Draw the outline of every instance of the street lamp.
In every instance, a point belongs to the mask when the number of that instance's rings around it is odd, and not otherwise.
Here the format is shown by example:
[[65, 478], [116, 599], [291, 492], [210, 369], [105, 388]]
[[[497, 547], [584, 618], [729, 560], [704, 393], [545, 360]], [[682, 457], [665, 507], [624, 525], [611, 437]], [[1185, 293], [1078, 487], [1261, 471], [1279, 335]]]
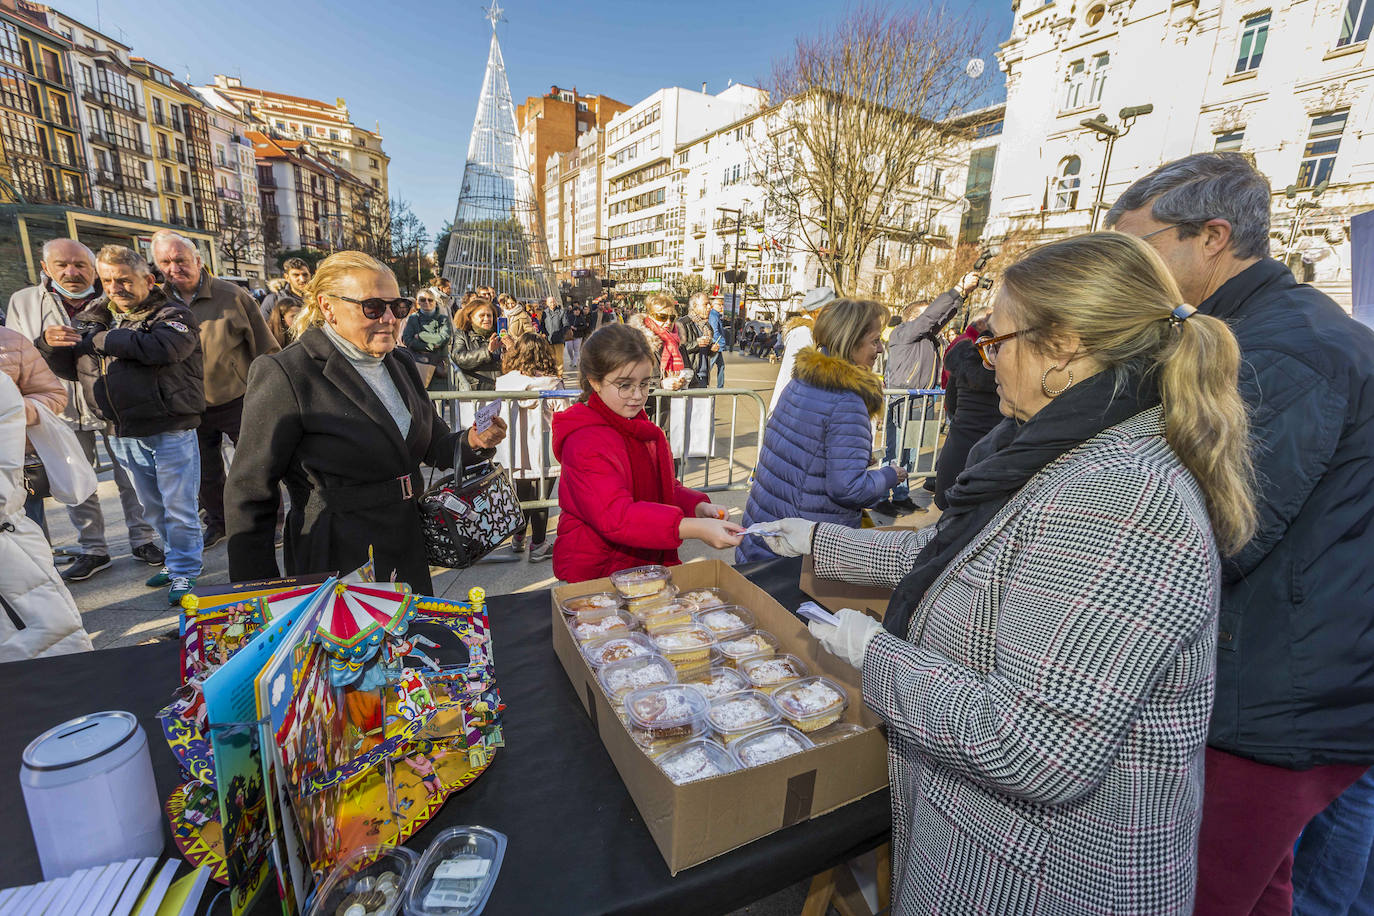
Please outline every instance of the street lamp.
[[[1324, 181], [1311, 188], [1301, 188], [1291, 183], [1285, 190], [1285, 200], [1282, 205], [1293, 212], [1288, 241], [1284, 252], [1286, 261], [1290, 261], [1293, 248], [1304, 217], [1304, 211], [1321, 209], [1321, 205], [1317, 199], [1328, 189], [1328, 182]], [[1299, 195], [1304, 192], [1309, 193], [1312, 199], [1302, 199]], [[1294, 266], [1289, 262], [1290, 271]]]
[[600, 242], [605, 242], [605, 264], [604, 275], [602, 283], [603, 291], [614, 287], [615, 283], [610, 274], [611, 267], [610, 254], [610, 246], [611, 238], [604, 236], [593, 236], [593, 239]]
[[1098, 140], [1106, 143], [1103, 167], [1092, 211], [1089, 231], [1096, 231], [1100, 213], [1104, 206], [1105, 187], [1113, 149], [1116, 141], [1127, 134], [1138, 117], [1152, 113], [1153, 105], [1148, 103], [1144, 105], [1123, 107], [1119, 112], [1121, 123], [1120, 127], [1108, 124], [1106, 114], [1101, 114], [1097, 118], [1080, 120], [1080, 126], [1093, 132]]
[[[733, 265], [726, 278], [731, 284], [730, 332], [732, 336], [736, 314], [743, 314], [738, 295], [738, 283], [740, 275], [739, 265], [740, 237], [742, 233], [742, 224], [743, 210], [725, 207], [717, 207], [717, 211], [734, 214], [736, 225]], [[746, 198], [741, 201], [743, 206], [747, 208], [751, 201]], [[733, 336], [726, 338], [733, 347]]]

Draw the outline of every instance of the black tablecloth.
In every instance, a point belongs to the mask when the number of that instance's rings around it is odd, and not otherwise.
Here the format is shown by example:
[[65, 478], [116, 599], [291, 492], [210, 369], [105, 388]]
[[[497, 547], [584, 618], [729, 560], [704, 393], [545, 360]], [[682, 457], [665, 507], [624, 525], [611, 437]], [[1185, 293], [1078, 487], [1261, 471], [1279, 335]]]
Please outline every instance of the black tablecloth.
[[[421, 852], [441, 829], [460, 824], [480, 824], [506, 833], [510, 844], [487, 914], [725, 913], [883, 843], [889, 827], [889, 795], [881, 791], [836, 811], [786, 829], [672, 877], [552, 650], [550, 597], [548, 591], [489, 598], [498, 684], [507, 707], [504, 723], [506, 746], [476, 783], [453, 797], [407, 845]], [[6, 735], [0, 759], [0, 797], [0, 823], [4, 823], [5, 854], [0, 856], [0, 888], [37, 882], [41, 875], [18, 780], [21, 753], [29, 741], [50, 727], [80, 714], [118, 708], [137, 714], [148, 734], [159, 791], [164, 798], [178, 783], [178, 769], [153, 716], [166, 703], [178, 680], [178, 645], [168, 643], [0, 665], [0, 734]], [[804, 598], [798, 590], [799, 562], [775, 561], [741, 570], [787, 607], [796, 607]], [[271, 889], [261, 912], [281, 912]], [[168, 854], [175, 854], [168, 829]]]

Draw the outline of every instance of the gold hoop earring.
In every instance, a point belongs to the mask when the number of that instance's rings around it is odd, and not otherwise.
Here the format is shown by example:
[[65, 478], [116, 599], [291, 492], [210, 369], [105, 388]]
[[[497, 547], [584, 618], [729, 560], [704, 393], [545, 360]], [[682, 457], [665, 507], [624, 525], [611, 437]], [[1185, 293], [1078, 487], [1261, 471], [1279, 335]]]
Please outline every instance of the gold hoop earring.
[[1046, 383], [1049, 372], [1057, 369], [1057, 367], [1051, 366], [1042, 373], [1041, 384], [1042, 393], [1048, 398], [1052, 399], [1060, 395], [1069, 387], [1073, 384], [1074, 378], [1071, 370], [1067, 369], [1061, 370], [1066, 372], [1068, 377], [1065, 385], [1057, 389], [1049, 389]]

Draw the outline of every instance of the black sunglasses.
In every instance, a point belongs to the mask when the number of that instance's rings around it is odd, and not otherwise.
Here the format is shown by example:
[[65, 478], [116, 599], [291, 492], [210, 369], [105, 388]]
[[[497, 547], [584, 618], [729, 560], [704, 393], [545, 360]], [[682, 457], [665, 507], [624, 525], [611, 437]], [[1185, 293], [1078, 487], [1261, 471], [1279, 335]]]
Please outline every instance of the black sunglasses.
[[371, 298], [360, 300], [345, 296], [334, 294], [336, 298], [359, 305], [365, 317], [370, 320], [380, 320], [389, 307], [393, 315], [398, 320], [404, 319], [410, 312], [414, 306], [413, 300], [405, 297], [400, 297], [392, 299], [380, 298]]

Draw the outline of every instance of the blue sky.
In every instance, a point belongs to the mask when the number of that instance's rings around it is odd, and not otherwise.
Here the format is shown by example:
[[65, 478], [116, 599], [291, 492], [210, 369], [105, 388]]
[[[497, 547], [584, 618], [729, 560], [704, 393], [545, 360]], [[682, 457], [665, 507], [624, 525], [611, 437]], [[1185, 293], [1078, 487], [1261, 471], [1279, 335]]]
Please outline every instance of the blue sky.
[[[135, 51], [199, 85], [209, 83], [215, 72], [241, 77], [245, 85], [325, 100], [345, 97], [355, 122], [371, 128], [379, 120], [390, 162], [391, 195], [407, 200], [432, 232], [452, 217], [491, 31], [477, 0], [394, 0], [390, 2], [295, 0], [48, 0], [54, 7], [132, 46]], [[667, 84], [720, 92], [729, 80], [757, 85], [767, 81], [774, 60], [789, 53], [796, 38], [841, 20], [844, 4], [822, 0], [662, 2], [658, 0], [605, 0], [595, 3], [507, 0], [499, 36], [516, 104], [556, 84], [609, 95], [631, 105]], [[1011, 13], [1009, 0], [954, 0], [950, 7], [987, 22], [989, 52], [1010, 33]], [[983, 80], [993, 101], [1003, 96], [995, 63], [989, 55]]]

